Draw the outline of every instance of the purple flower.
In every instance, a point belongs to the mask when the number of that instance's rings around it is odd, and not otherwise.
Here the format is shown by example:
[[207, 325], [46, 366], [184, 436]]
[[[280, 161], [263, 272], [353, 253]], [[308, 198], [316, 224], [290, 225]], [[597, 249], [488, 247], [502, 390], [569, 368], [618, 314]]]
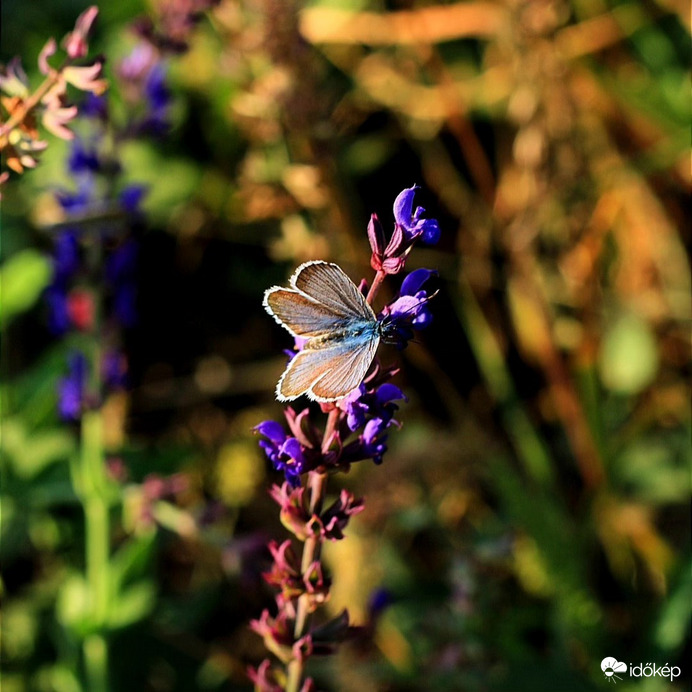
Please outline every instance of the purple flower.
[[152, 111], [159, 113], [169, 105], [171, 98], [170, 92], [165, 83], [166, 71], [165, 66], [160, 62], [153, 65], [147, 77], [145, 84], [145, 93]]
[[106, 261], [105, 271], [105, 275], [109, 283], [116, 285], [121, 282], [126, 281], [132, 277], [136, 268], [137, 263], [138, 249], [137, 243], [131, 239], [127, 239], [111, 252]]
[[120, 204], [123, 210], [130, 214], [135, 214], [139, 212], [139, 206], [143, 197], [147, 191], [147, 186], [143, 185], [132, 184], [127, 186], [120, 192], [119, 197]]
[[116, 286], [113, 298], [113, 313], [121, 325], [126, 328], [134, 326], [137, 322], [137, 313], [136, 306], [137, 290], [135, 284], [131, 282], [126, 282]]
[[432, 314], [428, 305], [430, 297], [422, 287], [431, 276], [437, 275], [434, 271], [422, 268], [413, 271], [406, 277], [402, 283], [399, 296], [389, 307], [391, 318], [395, 320], [406, 320], [419, 329], [425, 328], [432, 320]]
[[413, 213], [413, 199], [418, 186], [413, 186], [402, 191], [395, 200], [394, 209], [395, 225], [391, 238], [387, 241], [382, 227], [376, 215], [372, 215], [368, 227], [368, 236], [372, 251], [371, 265], [376, 271], [394, 275], [403, 269], [406, 259], [414, 244], [419, 239], [428, 244], [435, 244], [441, 235], [437, 219], [423, 219], [424, 208], [418, 206]]
[[422, 215], [426, 210], [421, 207], [417, 207], [413, 213], [413, 199], [418, 186], [415, 185], [410, 188], [403, 190], [397, 197], [394, 203], [394, 215], [396, 224], [400, 226], [404, 229], [404, 235], [408, 242], [419, 237], [427, 244], [435, 244], [439, 239], [440, 235], [440, 231], [438, 223], [436, 219], [423, 219]]
[[91, 173], [99, 171], [101, 166], [96, 150], [93, 148], [87, 148], [83, 141], [79, 138], [75, 138], [72, 142], [70, 154], [68, 160], [68, 168], [70, 172], [74, 174]]
[[87, 92], [85, 97], [81, 105], [80, 110], [81, 115], [88, 117], [105, 121], [108, 116], [108, 101], [106, 96], [102, 95], [98, 95], [92, 92]]
[[106, 260], [105, 273], [107, 281], [111, 284], [113, 292], [113, 313], [123, 327], [132, 327], [136, 322], [137, 316], [136, 303], [137, 293], [134, 273], [137, 265], [138, 245], [134, 240], [128, 239], [116, 248]]
[[127, 385], [127, 361], [125, 357], [122, 353], [115, 351], [108, 351], [103, 355], [102, 366], [102, 375], [105, 386], [109, 389], [121, 389]]
[[394, 597], [392, 593], [385, 588], [382, 587], [375, 590], [371, 595], [368, 601], [368, 610], [371, 618], [377, 617], [394, 602]]
[[309, 464], [305, 454], [306, 451], [296, 438], [288, 435], [280, 424], [274, 421], [264, 421], [253, 429], [268, 439], [260, 440], [259, 444], [272, 464], [275, 470], [282, 471], [288, 483], [293, 487], [298, 487], [300, 483], [300, 475], [309, 470]]
[[78, 420], [82, 413], [88, 370], [88, 364], [84, 355], [76, 351], [68, 358], [68, 374], [58, 382], [58, 407], [60, 415], [64, 420], [73, 421]]
[[383, 456], [387, 449], [386, 442], [388, 436], [382, 434], [388, 425], [381, 419], [376, 418], [371, 420], [366, 424], [362, 435], [360, 436], [359, 441], [361, 448], [360, 452], [363, 458], [372, 458], [375, 464], [382, 464]]
[[382, 323], [383, 340], [393, 344], [399, 349], [403, 349], [413, 336], [413, 329], [422, 329], [428, 326], [432, 320], [432, 313], [429, 308], [428, 303], [433, 294], [428, 294], [424, 286], [430, 277], [434, 276], [438, 273], [431, 270], [421, 268], [413, 271], [405, 278], [402, 284], [399, 297], [392, 303], [384, 307], [378, 319]]
[[57, 232], [54, 240], [53, 265], [53, 282], [62, 284], [79, 270], [80, 260], [79, 246], [77, 236], [74, 230], [70, 229]]
[[365, 383], [342, 399], [337, 404], [347, 415], [347, 424], [350, 430], [354, 431], [363, 426], [368, 419], [380, 419], [388, 424], [393, 418], [394, 412], [399, 408], [393, 401], [402, 399], [406, 400], [404, 393], [397, 387], [390, 383], [385, 383], [373, 390], [368, 390]]
[[47, 322], [50, 332], [56, 335], [64, 334], [70, 327], [71, 323], [68, 309], [67, 290], [63, 283], [54, 283], [46, 289], [44, 296], [48, 307], [48, 315]]
[[78, 191], [73, 193], [66, 190], [61, 190], [56, 192], [56, 198], [63, 210], [69, 214], [83, 214], [90, 210], [93, 183], [84, 181], [79, 187]]
[[164, 134], [169, 129], [168, 114], [168, 109], [171, 99], [170, 92], [166, 85], [165, 79], [166, 75], [166, 67], [161, 63], [156, 63], [152, 67], [147, 76], [144, 86], [144, 95], [148, 109], [140, 128], [142, 132], [158, 135]]
[[116, 67], [116, 72], [121, 81], [127, 84], [132, 84], [141, 83], [158, 59], [158, 53], [149, 41], [140, 41], [134, 47], [130, 53]]

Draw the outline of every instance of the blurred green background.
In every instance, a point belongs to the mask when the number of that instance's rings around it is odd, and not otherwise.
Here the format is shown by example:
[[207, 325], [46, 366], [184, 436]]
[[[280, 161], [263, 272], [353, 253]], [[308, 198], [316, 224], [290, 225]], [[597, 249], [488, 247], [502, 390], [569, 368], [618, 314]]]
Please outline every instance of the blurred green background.
[[[272, 393], [290, 343], [261, 308], [262, 293], [307, 259], [334, 259], [355, 279], [371, 276], [366, 230], [370, 212], [391, 228], [391, 202], [404, 187], [422, 185], [416, 199], [443, 228], [439, 246], [415, 249], [406, 268], [436, 268], [441, 278], [433, 325], [402, 354], [383, 350], [383, 361], [403, 364], [397, 382], [408, 394], [382, 468], [366, 463], [330, 480], [331, 494], [346, 486], [365, 498], [366, 509], [350, 523], [346, 540], [327, 546], [325, 559], [334, 580], [329, 615], [347, 607], [355, 624], [368, 624], [368, 601], [381, 588], [392, 603], [369, 629], [369, 637], [308, 668], [322, 690], [567, 692], [608, 688], [600, 660], [679, 665], [677, 680], [623, 678], [617, 689], [652, 692], [690, 688], [690, 287], [689, 4], [672, 0], [610, 0], [469, 2], [220, 0], [193, 29], [187, 50], [168, 59], [173, 125], [166, 137], [125, 142], [118, 151], [125, 181], [148, 185], [144, 219], [132, 232], [140, 247], [137, 281], [138, 322], [122, 334], [129, 362], [129, 388], [103, 401], [99, 444], [124, 472], [101, 499], [109, 521], [104, 616], [96, 626], [86, 584], [84, 509], [73, 470], [89, 432], [58, 421], [55, 392], [73, 342], [49, 335], [43, 291], [50, 281], [50, 226], [56, 222], [54, 190], [72, 186], [65, 165], [67, 145], [52, 138], [38, 168], [9, 183], [2, 204], [2, 692], [95, 690], [83, 671], [94, 631], [107, 644], [111, 690], [247, 690], [245, 667], [264, 658], [261, 641], [246, 625], [273, 601], [260, 573], [270, 566], [265, 541], [287, 537], [265, 489], [276, 481], [250, 430], [263, 419], [281, 417]], [[63, 37], [87, 3], [5, 0], [2, 5], [2, 63], [17, 54], [36, 83], [36, 56], [49, 36]], [[104, 3], [92, 47], [106, 56], [109, 77], [135, 42], [130, 25], [137, 16], [161, 17], [176, 1]], [[182, 474], [180, 488], [141, 511], [150, 475]], [[125, 108], [115, 86], [109, 95], [116, 120]]]

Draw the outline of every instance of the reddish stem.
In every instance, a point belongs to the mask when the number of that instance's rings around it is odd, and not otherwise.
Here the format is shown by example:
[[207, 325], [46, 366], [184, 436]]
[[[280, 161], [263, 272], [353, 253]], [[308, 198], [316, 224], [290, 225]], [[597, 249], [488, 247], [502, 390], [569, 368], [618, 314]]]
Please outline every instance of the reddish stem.
[[366, 302], [371, 305], [373, 304], [374, 300], [387, 274], [384, 270], [378, 270], [371, 286], [366, 297]]

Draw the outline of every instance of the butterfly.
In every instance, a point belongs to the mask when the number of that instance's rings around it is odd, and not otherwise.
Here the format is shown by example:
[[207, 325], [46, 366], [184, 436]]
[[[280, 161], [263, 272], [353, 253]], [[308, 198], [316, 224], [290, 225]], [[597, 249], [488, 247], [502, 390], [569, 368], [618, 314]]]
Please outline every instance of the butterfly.
[[288, 364], [277, 385], [276, 398], [280, 401], [291, 401], [304, 394], [317, 402], [333, 402], [343, 397], [360, 385], [371, 365], [381, 339], [387, 340], [390, 324], [385, 320], [379, 321], [359, 289], [338, 265], [322, 261], [311, 261], [300, 265], [290, 279], [288, 288], [274, 286], [265, 292], [263, 304], [268, 313], [294, 337], [305, 339], [303, 347]]

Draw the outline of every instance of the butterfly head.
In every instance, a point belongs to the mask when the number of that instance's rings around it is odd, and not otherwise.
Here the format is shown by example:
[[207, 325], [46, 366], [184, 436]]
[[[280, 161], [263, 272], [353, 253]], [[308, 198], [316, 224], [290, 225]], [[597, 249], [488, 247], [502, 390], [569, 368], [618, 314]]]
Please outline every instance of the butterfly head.
[[384, 308], [378, 318], [381, 341], [394, 345], [402, 350], [412, 338], [415, 330], [425, 328], [432, 320], [432, 314], [427, 303], [436, 295], [437, 291], [429, 294], [423, 285], [435, 273], [425, 269], [420, 269], [413, 272], [403, 282], [400, 296], [392, 303]]

